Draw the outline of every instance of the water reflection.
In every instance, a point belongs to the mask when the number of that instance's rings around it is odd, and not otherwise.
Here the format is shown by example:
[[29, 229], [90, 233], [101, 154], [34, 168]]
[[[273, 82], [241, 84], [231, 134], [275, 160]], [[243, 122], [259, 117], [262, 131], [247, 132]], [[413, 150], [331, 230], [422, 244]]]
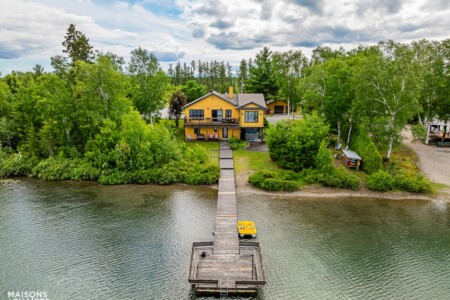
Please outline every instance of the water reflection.
[[[2, 269], [0, 276], [0, 291], [46, 290], [50, 299], [134, 298], [139, 299], [190, 299], [192, 295], [187, 276], [191, 246], [193, 241], [208, 241], [212, 238], [217, 190], [209, 187], [167, 186], [101, 186], [91, 183], [65, 182], [44, 182], [32, 180], [23, 180], [14, 184], [0, 185], [0, 262]], [[441, 202], [372, 200], [368, 199], [296, 199], [292, 197], [265, 196], [239, 193], [238, 198], [238, 212], [240, 219], [252, 219], [257, 225], [268, 282], [257, 299], [396, 298], [400, 299], [445, 298], [450, 294], [448, 279], [450, 272], [450, 209], [448, 204]]]

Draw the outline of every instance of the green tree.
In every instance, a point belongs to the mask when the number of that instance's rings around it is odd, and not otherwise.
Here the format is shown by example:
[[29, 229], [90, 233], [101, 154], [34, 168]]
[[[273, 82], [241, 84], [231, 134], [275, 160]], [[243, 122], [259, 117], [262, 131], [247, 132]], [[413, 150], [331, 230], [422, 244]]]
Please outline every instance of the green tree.
[[169, 116], [175, 118], [175, 124], [177, 128], [179, 125], [179, 120], [183, 110], [183, 106], [187, 103], [187, 97], [180, 91], [176, 91], [172, 96], [170, 101]]
[[419, 69], [415, 59], [414, 53], [408, 45], [400, 44], [390, 41], [391, 42], [379, 44], [378, 51], [373, 51], [363, 57], [362, 62], [355, 70], [353, 80], [353, 84], [355, 88], [356, 102], [357, 109], [364, 114], [365, 121], [363, 125], [366, 132], [371, 132], [376, 141], [383, 145], [387, 145], [386, 158], [389, 159], [394, 143], [401, 140], [401, 131], [410, 119], [418, 114], [421, 110], [418, 99], [420, 83], [421, 81]]
[[71, 60], [71, 65], [74, 66], [76, 61], [92, 62], [93, 54], [92, 47], [89, 43], [89, 39], [81, 32], [77, 30], [74, 24], [70, 24], [67, 30], [66, 34], [65, 39], [62, 44], [65, 48], [62, 52], [68, 54]]
[[292, 107], [296, 108], [300, 101], [299, 92], [297, 88], [299, 81], [302, 77], [304, 68], [307, 67], [308, 61], [305, 55], [300, 51], [293, 51], [292, 50], [285, 52], [275, 52], [273, 55], [273, 71], [275, 75], [277, 85], [279, 89], [278, 92], [278, 97], [282, 99], [287, 99], [290, 111]]
[[294, 120], [278, 122], [276, 125], [268, 130], [267, 141], [270, 157], [277, 162], [279, 166], [297, 171], [307, 168], [315, 167], [317, 154], [322, 141], [328, 132], [328, 127], [324, 122], [323, 118], [314, 113], [311, 115], [306, 115], [300, 120]]
[[207, 93], [207, 88], [205, 85], [198, 83], [194, 80], [188, 80], [185, 85], [181, 87], [181, 91], [187, 98], [187, 102], [191, 102], [203, 96]]
[[245, 90], [248, 92], [263, 93], [266, 100], [274, 99], [278, 93], [278, 89], [275, 76], [273, 69], [272, 58], [272, 51], [268, 47], [264, 47], [256, 56], [255, 60], [253, 62], [249, 67], [249, 77], [245, 84]]
[[170, 87], [170, 80], [161, 69], [158, 61], [154, 55], [148, 51], [139, 47], [131, 52], [131, 60], [129, 64], [128, 69], [131, 75], [131, 97], [135, 107], [144, 117], [148, 117], [153, 125], [153, 118], [158, 115], [159, 111], [163, 108], [166, 102], [167, 91]]

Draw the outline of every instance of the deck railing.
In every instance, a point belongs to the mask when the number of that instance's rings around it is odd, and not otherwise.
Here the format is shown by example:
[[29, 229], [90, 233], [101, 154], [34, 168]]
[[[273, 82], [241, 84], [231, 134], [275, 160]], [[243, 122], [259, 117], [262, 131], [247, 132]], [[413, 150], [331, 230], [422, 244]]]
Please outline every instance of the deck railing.
[[186, 118], [184, 119], [185, 125], [219, 125], [236, 124], [240, 123], [238, 118]]

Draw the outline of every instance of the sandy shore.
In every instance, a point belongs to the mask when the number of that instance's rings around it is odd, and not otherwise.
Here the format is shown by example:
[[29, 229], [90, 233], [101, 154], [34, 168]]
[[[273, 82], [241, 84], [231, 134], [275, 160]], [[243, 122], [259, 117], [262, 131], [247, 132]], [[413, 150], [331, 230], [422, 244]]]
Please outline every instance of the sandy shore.
[[248, 183], [248, 175], [244, 174], [236, 174], [236, 187], [237, 193], [243, 196], [247, 194], [253, 194], [268, 195], [288, 197], [299, 198], [371, 198], [395, 200], [422, 200], [433, 201], [431, 200], [450, 202], [450, 191], [445, 190], [437, 194], [427, 195], [402, 192], [375, 192], [362, 188], [360, 190], [354, 191], [344, 189], [328, 188], [316, 185], [309, 185], [302, 188], [301, 190], [293, 192], [273, 192], [257, 189]]

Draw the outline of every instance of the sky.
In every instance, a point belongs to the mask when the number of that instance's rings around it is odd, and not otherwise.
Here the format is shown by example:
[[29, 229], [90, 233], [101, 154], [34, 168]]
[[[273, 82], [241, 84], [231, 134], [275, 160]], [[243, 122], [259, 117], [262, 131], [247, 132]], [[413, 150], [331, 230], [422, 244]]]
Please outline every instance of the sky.
[[36, 64], [41, 64], [47, 71], [51, 70], [50, 57], [63, 54], [62, 42], [70, 23], [75, 24], [77, 29], [86, 35], [95, 50], [109, 51], [128, 59], [132, 50], [140, 46], [154, 53], [165, 68], [177, 61], [206, 60], [225, 60], [237, 67], [240, 60], [254, 57], [265, 45], [276, 51], [302, 50], [308, 57], [316, 46], [329, 46], [335, 50], [341, 46], [348, 50], [360, 44], [375, 44], [382, 40], [386, 41], [390, 39], [401, 42], [407, 42], [420, 39], [439, 40], [450, 38], [450, 5], [448, 0], [290, 0], [124, 0], [120, 1], [96, 0], [0, 0], [0, 72], [4, 75], [13, 71], [31, 71]]

